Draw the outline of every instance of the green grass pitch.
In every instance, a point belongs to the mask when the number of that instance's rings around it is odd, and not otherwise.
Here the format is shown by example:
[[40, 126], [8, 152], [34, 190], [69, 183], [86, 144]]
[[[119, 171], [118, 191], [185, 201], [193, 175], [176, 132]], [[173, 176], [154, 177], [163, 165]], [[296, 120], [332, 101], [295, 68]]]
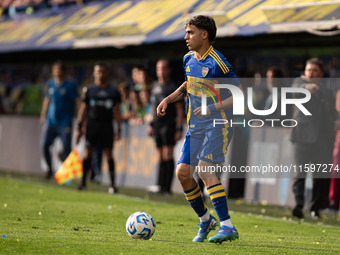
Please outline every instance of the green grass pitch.
[[[32, 181], [26, 181], [0, 176], [0, 254], [187, 254], [336, 254], [340, 254], [340, 227], [297, 222], [284, 220], [277, 218], [236, 212], [232, 212], [232, 221], [239, 231], [240, 239], [233, 242], [225, 242], [221, 245], [208, 243], [195, 243], [191, 242], [197, 231], [198, 220], [189, 205], [179, 205], [153, 201], [121, 195], [111, 195], [101, 192], [79, 192], [75, 190]], [[156, 231], [151, 240], [133, 240], [126, 234], [125, 225], [128, 216], [137, 211], [146, 211], [154, 217], [156, 224]]]

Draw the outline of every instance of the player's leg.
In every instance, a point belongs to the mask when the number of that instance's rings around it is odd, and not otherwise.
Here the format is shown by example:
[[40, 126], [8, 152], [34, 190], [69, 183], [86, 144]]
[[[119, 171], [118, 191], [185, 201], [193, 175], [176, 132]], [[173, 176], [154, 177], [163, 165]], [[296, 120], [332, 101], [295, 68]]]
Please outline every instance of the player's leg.
[[93, 124], [88, 122], [86, 127], [85, 142], [85, 147], [83, 161], [83, 171], [82, 182], [78, 189], [81, 190], [86, 190], [86, 185], [88, 173], [91, 171], [92, 160], [92, 156], [94, 149], [96, 146], [98, 142], [98, 130], [97, 126]]
[[224, 188], [220, 181], [215, 174], [219, 171], [220, 162], [224, 162], [226, 151], [227, 153], [227, 148], [232, 136], [231, 130], [229, 130], [227, 126], [220, 129], [204, 129], [204, 139], [202, 139], [202, 147], [198, 157], [199, 161], [197, 170], [206, 187], [215, 210], [220, 220], [221, 226], [217, 234], [209, 239], [210, 242], [220, 243], [229, 240], [234, 240], [239, 237], [238, 232], [231, 222], [228, 210], [227, 199]]
[[[292, 212], [292, 215], [299, 218], [304, 218], [303, 210], [305, 198], [304, 194], [305, 192], [305, 184], [306, 172], [302, 171], [302, 172], [297, 171], [299, 172], [295, 173], [294, 179], [292, 187], [292, 190], [294, 194], [296, 204]], [[295, 165], [297, 166], [302, 165], [309, 164], [310, 160], [310, 156], [309, 147], [311, 146], [307, 146], [303, 144], [296, 144], [294, 150], [294, 155]]]
[[118, 191], [117, 186], [116, 188], [115, 177], [115, 164], [114, 159], [112, 155], [113, 155], [113, 149], [111, 148], [106, 148], [102, 151], [104, 151], [105, 157], [107, 159], [109, 170], [110, 175], [110, 179], [111, 185], [108, 191], [111, 194], [117, 193]]
[[45, 125], [43, 131], [41, 145], [44, 158], [48, 167], [48, 171], [45, 177], [46, 179], [50, 179], [53, 176], [52, 161], [50, 150], [50, 148], [54, 141], [57, 136], [57, 133], [54, 127], [49, 125]]
[[166, 128], [164, 136], [165, 144], [163, 151], [163, 157], [165, 164], [165, 193], [167, 194], [171, 194], [171, 188], [173, 177], [174, 170], [175, 166], [174, 157], [174, 150], [175, 140], [176, 126], [174, 125], [170, 125], [166, 127]]
[[157, 142], [156, 141], [158, 153], [158, 159], [159, 161], [158, 166], [158, 170], [157, 185], [159, 186], [159, 190], [156, 192], [162, 194], [165, 190], [165, 161], [163, 157], [164, 153], [164, 148], [163, 143]]
[[98, 144], [94, 150], [92, 157], [92, 163], [91, 180], [92, 181], [96, 183], [100, 183], [100, 179], [102, 166], [103, 148], [99, 145]]
[[[190, 165], [190, 160], [194, 164], [193, 160], [190, 159], [190, 154], [198, 153], [190, 149], [190, 135], [187, 133], [181, 152], [176, 171], [176, 175], [181, 185], [184, 192], [186, 198], [190, 205], [194, 210], [200, 219], [200, 228], [196, 236], [194, 237], [193, 242], [203, 242], [206, 238], [210, 231], [215, 228], [217, 224], [217, 220], [212, 216], [210, 214], [204, 204], [201, 191], [199, 187], [192, 174], [193, 172]], [[196, 148], [200, 148], [197, 145]]]
[[[331, 173], [328, 171], [315, 171], [312, 173], [313, 179], [313, 186], [312, 191], [311, 206], [310, 210], [312, 219], [317, 219], [321, 217], [320, 212], [323, 209], [329, 208], [329, 202], [328, 198], [330, 189], [330, 183]], [[326, 165], [330, 162], [332, 162], [332, 153], [333, 145], [326, 143], [319, 143], [319, 146], [315, 146], [312, 150], [313, 150], [313, 159], [312, 163], [316, 165], [322, 165], [322, 166]]]
[[167, 133], [166, 131], [167, 127], [165, 125], [154, 130], [154, 134], [156, 145], [157, 146], [159, 163], [158, 168], [158, 180], [157, 184], [159, 185], [159, 189], [158, 193], [163, 194], [167, 193], [168, 173], [168, 163], [167, 138]]
[[115, 164], [113, 156], [113, 151], [114, 137], [113, 126], [110, 124], [107, 125], [103, 125], [101, 129], [101, 131], [99, 137], [100, 144], [103, 146], [104, 150], [103, 150], [107, 160], [108, 160], [108, 164], [109, 170], [110, 175], [111, 185], [108, 191], [111, 194], [119, 192], [115, 184]]
[[61, 160], [64, 161], [70, 153], [71, 152], [72, 134], [72, 130], [71, 126], [61, 126], [59, 127], [58, 128], [58, 134], [62, 141], [63, 145], [63, 151]]
[[171, 145], [167, 145], [163, 147], [163, 154], [165, 170], [164, 187], [164, 193], [167, 194], [171, 194], [171, 187], [173, 178], [174, 170], [175, 165], [173, 157], [173, 146]]
[[94, 150], [92, 146], [90, 145], [86, 145], [85, 148], [84, 152], [83, 165], [83, 173], [82, 180], [81, 184], [78, 189], [81, 190], [85, 190], [87, 189], [87, 185], [86, 185], [88, 173], [89, 173], [91, 169], [92, 157], [93, 150]]
[[217, 220], [212, 216], [211, 216], [204, 203], [202, 196], [201, 191], [197, 183], [190, 173], [190, 165], [183, 163], [177, 164], [176, 174], [184, 192], [186, 198], [190, 205], [194, 210], [200, 219], [200, 228], [196, 236], [194, 237], [193, 242], [203, 242], [207, 237], [210, 231], [215, 228], [217, 224]]
[[223, 186], [220, 181], [216, 176], [215, 172], [216, 168], [216, 163], [213, 163], [200, 160], [198, 166], [199, 175], [203, 181], [206, 187], [212, 203], [220, 221], [221, 226], [217, 234], [209, 239], [210, 242], [220, 243], [224, 241], [233, 240], [237, 239], [239, 237], [238, 233], [236, 229], [231, 222], [227, 204], [227, 200], [225, 191]]

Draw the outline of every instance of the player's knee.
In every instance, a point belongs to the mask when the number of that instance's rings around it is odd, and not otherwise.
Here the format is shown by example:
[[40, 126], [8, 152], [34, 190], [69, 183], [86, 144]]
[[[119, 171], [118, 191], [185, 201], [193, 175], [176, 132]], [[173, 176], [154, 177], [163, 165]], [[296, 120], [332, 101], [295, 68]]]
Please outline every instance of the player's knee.
[[178, 179], [180, 183], [187, 182], [190, 178], [190, 166], [185, 164], [181, 164], [183, 163], [179, 164], [178, 165], [176, 170], [176, 174], [177, 178]]

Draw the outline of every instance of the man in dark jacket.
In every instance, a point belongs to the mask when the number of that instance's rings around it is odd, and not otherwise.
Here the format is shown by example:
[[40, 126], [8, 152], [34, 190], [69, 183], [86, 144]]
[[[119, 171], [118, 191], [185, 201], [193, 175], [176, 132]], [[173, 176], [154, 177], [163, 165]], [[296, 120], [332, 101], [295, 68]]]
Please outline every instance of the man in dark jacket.
[[[316, 218], [320, 217], [320, 210], [328, 207], [329, 177], [329, 169], [328, 164], [332, 164], [332, 151], [334, 144], [334, 131], [339, 128], [339, 120], [335, 107], [334, 96], [331, 90], [327, 88], [321, 78], [324, 76], [323, 63], [318, 58], [307, 59], [304, 75], [294, 80], [292, 87], [307, 89], [311, 94], [310, 100], [304, 105], [311, 115], [306, 115], [296, 108], [293, 117], [299, 124], [293, 128], [291, 135], [291, 141], [294, 143], [295, 163], [297, 173], [293, 185], [293, 191], [296, 201], [296, 205], [293, 211], [293, 216], [300, 218], [304, 217], [302, 210], [304, 205], [305, 178], [309, 169], [313, 174], [313, 185], [311, 206], [310, 209], [312, 218]], [[323, 164], [320, 166], [327, 166], [327, 171], [322, 172], [323, 167], [318, 171], [318, 164]]]

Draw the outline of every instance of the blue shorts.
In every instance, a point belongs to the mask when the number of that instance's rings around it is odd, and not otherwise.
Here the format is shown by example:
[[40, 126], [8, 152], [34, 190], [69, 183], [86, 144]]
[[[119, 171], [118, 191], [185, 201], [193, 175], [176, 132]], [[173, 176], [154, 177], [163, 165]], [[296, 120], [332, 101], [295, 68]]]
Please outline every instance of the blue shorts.
[[189, 165], [196, 166], [199, 160], [214, 163], [225, 163], [225, 155], [227, 152], [227, 148], [231, 140], [233, 132], [231, 128], [207, 128], [209, 129], [193, 130], [189, 129], [186, 135], [177, 164], [184, 163]]

